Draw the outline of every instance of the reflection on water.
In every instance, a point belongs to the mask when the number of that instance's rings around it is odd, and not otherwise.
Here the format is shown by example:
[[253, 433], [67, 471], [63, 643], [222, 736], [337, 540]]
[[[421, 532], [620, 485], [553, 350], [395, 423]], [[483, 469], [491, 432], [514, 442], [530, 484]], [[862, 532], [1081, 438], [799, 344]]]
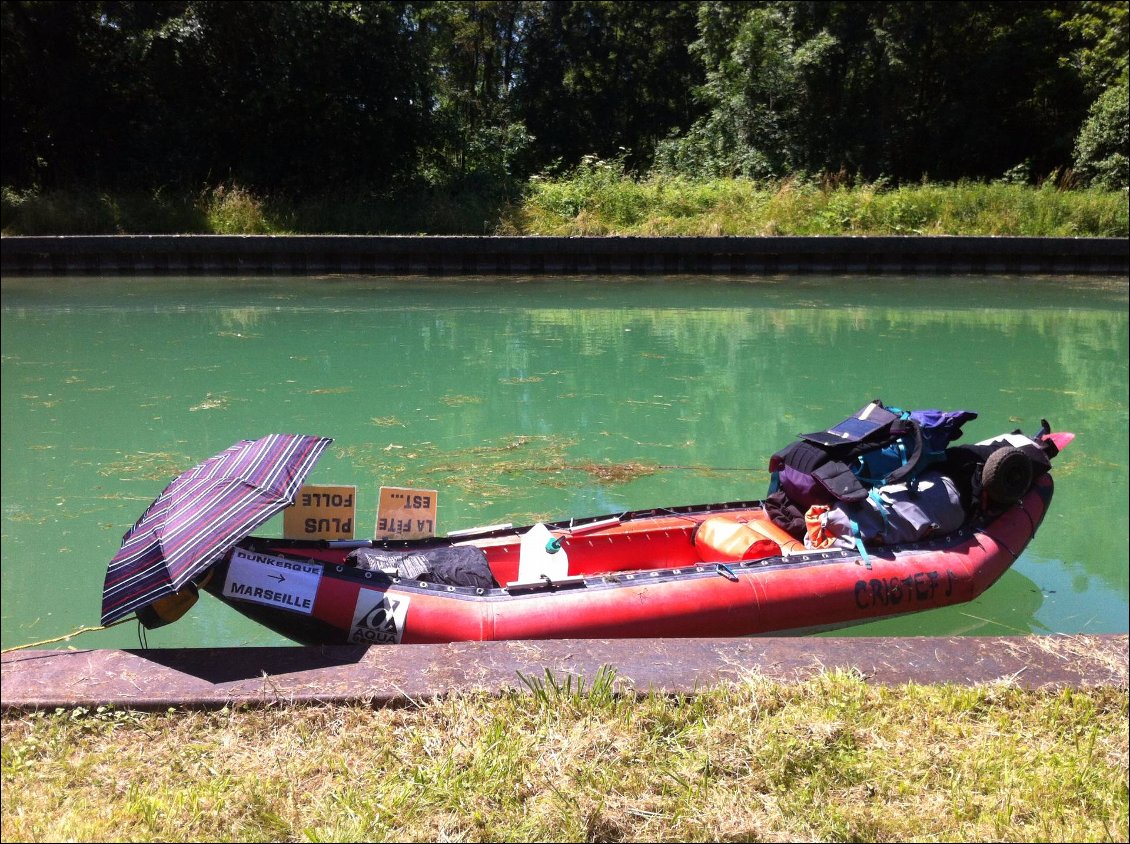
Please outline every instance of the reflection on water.
[[[767, 457], [799, 432], [832, 424], [875, 396], [905, 407], [968, 408], [982, 414], [966, 431], [975, 440], [1009, 429], [1036, 430], [1041, 417], [1080, 436], [1056, 463], [1057, 497], [1041, 532], [1012, 571], [977, 603], [853, 628], [854, 635], [1125, 631], [1127, 627], [1127, 284], [1122, 280], [938, 278], [877, 279], [800, 277], [774, 280], [686, 279], [583, 280], [445, 279], [3, 279], [3, 647], [57, 634], [97, 621], [102, 576], [125, 531], [172, 476], [236, 441], [274, 431], [322, 434], [336, 439], [310, 480], [359, 485], [361, 530], [371, 530], [380, 484], [438, 488], [441, 531], [503, 521], [521, 522], [650, 506], [758, 497], [765, 489]], [[206, 597], [181, 623], [149, 634], [150, 645], [283, 644]], [[127, 626], [86, 637], [88, 646], [136, 645], [135, 632]]]

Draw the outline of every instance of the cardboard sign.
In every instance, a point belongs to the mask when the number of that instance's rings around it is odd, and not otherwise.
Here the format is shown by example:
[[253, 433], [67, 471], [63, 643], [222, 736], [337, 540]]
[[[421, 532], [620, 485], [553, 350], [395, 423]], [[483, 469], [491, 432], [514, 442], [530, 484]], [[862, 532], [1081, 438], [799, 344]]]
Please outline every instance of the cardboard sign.
[[267, 554], [251, 552], [238, 548], [233, 551], [223, 589], [223, 596], [276, 607], [303, 614], [311, 615], [323, 570], [321, 565], [283, 558]]
[[381, 539], [411, 539], [433, 537], [436, 533], [436, 516], [438, 507], [437, 492], [432, 490], [390, 487], [381, 487], [379, 500], [374, 538]]
[[354, 539], [354, 527], [356, 520], [356, 486], [305, 485], [299, 490], [294, 504], [284, 509], [284, 537], [290, 539]]

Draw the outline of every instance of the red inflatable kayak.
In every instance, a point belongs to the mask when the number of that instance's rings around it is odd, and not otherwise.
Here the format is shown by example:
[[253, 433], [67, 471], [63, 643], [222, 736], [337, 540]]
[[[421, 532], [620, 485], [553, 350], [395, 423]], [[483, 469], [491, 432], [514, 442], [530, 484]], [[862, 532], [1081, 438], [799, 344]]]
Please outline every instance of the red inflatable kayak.
[[[483, 640], [731, 636], [814, 632], [971, 601], [995, 583], [1027, 546], [1045, 516], [1054, 492], [1052, 478], [1044, 473], [1016, 503], [990, 516], [979, 516], [952, 533], [913, 543], [864, 549], [813, 551], [772, 524], [760, 501], [657, 509], [518, 528], [498, 527], [437, 539], [401, 542], [334, 543], [248, 538], [214, 567], [202, 588], [239, 611], [300, 644], [403, 644]], [[443, 549], [468, 548], [489, 566], [491, 585], [457, 586], [356, 567], [347, 558], [359, 545], [424, 558]]]

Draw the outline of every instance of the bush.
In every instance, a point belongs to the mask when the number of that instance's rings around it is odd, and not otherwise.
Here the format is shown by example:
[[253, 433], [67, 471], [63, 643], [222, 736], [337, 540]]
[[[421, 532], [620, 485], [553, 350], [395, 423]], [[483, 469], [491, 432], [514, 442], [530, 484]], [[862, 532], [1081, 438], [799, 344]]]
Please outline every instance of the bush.
[[1107, 89], [1093, 104], [1076, 140], [1074, 166], [1077, 172], [1094, 186], [1109, 189], [1126, 189], [1130, 183], [1130, 159], [1127, 152], [1130, 147], [1130, 101], [1127, 83], [1123, 82]]
[[185, 196], [170, 196], [160, 190], [149, 193], [136, 192], [116, 194], [86, 190], [58, 190], [43, 192], [34, 189], [20, 191], [5, 186], [2, 191], [2, 227], [4, 235], [79, 235], [143, 233], [150, 234], [199, 233], [207, 231], [207, 221], [195, 202]]
[[206, 211], [210, 231], [219, 234], [260, 234], [271, 233], [275, 230], [268, 220], [264, 200], [237, 186], [226, 187], [220, 186], [210, 191], [206, 191], [200, 200]]

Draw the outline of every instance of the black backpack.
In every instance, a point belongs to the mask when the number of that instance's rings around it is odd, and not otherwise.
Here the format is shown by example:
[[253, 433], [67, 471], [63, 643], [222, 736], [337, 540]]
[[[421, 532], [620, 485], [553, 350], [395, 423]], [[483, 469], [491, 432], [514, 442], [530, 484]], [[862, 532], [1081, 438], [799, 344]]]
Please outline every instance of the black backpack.
[[875, 399], [856, 413], [831, 428], [807, 434], [772, 456], [769, 467], [775, 479], [770, 494], [780, 490], [797, 508], [806, 509], [812, 505], [863, 501], [871, 488], [900, 483], [911, 483], [927, 467], [944, 460], [947, 446], [960, 437], [964, 423], [977, 417], [976, 412], [931, 410], [909, 411], [886, 407], [881, 400]]

